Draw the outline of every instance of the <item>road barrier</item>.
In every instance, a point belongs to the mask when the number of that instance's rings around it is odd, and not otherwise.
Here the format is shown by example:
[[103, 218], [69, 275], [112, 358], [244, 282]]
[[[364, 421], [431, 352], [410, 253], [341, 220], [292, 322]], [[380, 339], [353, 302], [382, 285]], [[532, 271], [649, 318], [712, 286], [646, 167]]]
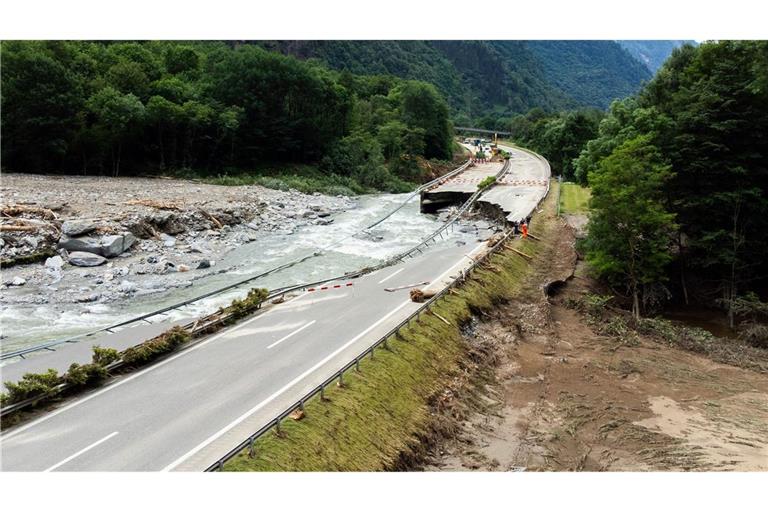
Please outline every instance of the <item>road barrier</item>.
[[[514, 230], [507, 230], [503, 237], [486, 252], [455, 278], [442, 290], [427, 300], [415, 311], [377, 340], [369, 347], [319, 385], [311, 390], [246, 439], [205, 469], [207, 472], [220, 471], [225, 463], [233, 458], [243, 450], [248, 449], [250, 455], [254, 455], [254, 442], [273, 428], [279, 433], [281, 422], [295, 411], [304, 409], [304, 404], [309, 400], [317, 396], [324, 398], [324, 390], [335, 382], [343, 384], [343, 377], [345, 373], [353, 368], [358, 371], [361, 360], [370, 354], [372, 358], [376, 349], [381, 346], [386, 347], [387, 340], [415, 318], [419, 318], [422, 313], [429, 310], [430, 306], [448, 293], [467, 278], [477, 266], [483, 263], [493, 254], [499, 251], [510, 237], [514, 237]], [[507, 172], [509, 165], [508, 160], [497, 176], [497, 180]], [[467, 202], [462, 209], [476, 199], [484, 190], [475, 193]], [[544, 195], [537, 204], [536, 209], [548, 195], [550, 188], [548, 184]], [[545, 164], [550, 173], [549, 163], [539, 155], [532, 153]]]
[[448, 293], [451, 289], [460, 284], [468, 277], [477, 266], [485, 262], [489, 256], [497, 252], [509, 238], [514, 236], [512, 230], [508, 230], [498, 242], [454, 279], [442, 290], [427, 300], [416, 310], [349, 362], [319, 385], [311, 390], [265, 425], [205, 469], [207, 472], [221, 470], [224, 464], [245, 449], [249, 449], [250, 454], [254, 454], [254, 444], [257, 439], [273, 429], [279, 432], [281, 422], [297, 410], [303, 410], [305, 402], [317, 396], [324, 398], [324, 391], [335, 382], [343, 384], [344, 373], [352, 369], [359, 370], [360, 361], [370, 354], [372, 357], [374, 352], [380, 346], [386, 347], [387, 340], [415, 318], [419, 318], [422, 313], [430, 310], [430, 306]]
[[[421, 307], [353, 360], [302, 399], [269, 423], [213, 465], [209, 467], [207, 471], [219, 469], [228, 460], [255, 440], [273, 427], [279, 428], [280, 422], [308, 399], [319, 393], [322, 397], [325, 387], [337, 380], [342, 381], [344, 372], [353, 367], [358, 368], [360, 360], [381, 345], [386, 345], [386, 340], [414, 318], [418, 316], [432, 304], [460, 282], [476, 267], [499, 249], [508, 238], [514, 234], [509, 229], [494, 246], [437, 294], [423, 303]], [[342, 275], [313, 282], [283, 287], [270, 291], [264, 302], [278, 298], [295, 291], [315, 291], [342, 288], [341, 284], [330, 286], [319, 286], [335, 281], [343, 281], [361, 276], [391, 265], [413, 255], [434, 240], [455, 223], [474, 203], [481, 195], [494, 185], [476, 191], [455, 213], [443, 226], [424, 238], [414, 247], [374, 267], [368, 267]], [[186, 301], [115, 325], [77, 336], [80, 338], [103, 332], [149, 318], [221, 292], [236, 288], [277, 270], [285, 268], [288, 263], [264, 273]], [[47, 394], [34, 397], [0, 408], [0, 418], [77, 387], [64, 382]], [[194, 337], [207, 332], [218, 325], [226, 323], [232, 315], [223, 315], [217, 312], [183, 325]], [[48, 349], [55, 344], [74, 342], [74, 337], [70, 340], [62, 340], [12, 353], [3, 354], [3, 359], [38, 350]], [[109, 371], [118, 370], [128, 365], [122, 361], [116, 361], [105, 367]], [[496, 175], [496, 182], [509, 170], [509, 160]], [[184, 345], [181, 350], [189, 348], [202, 341], [203, 337]], [[157, 358], [154, 363], [172, 355], [176, 351], [172, 351]], [[465, 169], [470, 164], [466, 163], [451, 174]], [[549, 169], [549, 163], [538, 155], [532, 153], [544, 162]], [[549, 194], [549, 185], [545, 194], [536, 206]], [[353, 286], [352, 282], [347, 281], [343, 287]], [[135, 346], [138, 346], [153, 340], [148, 340]], [[430, 184], [438, 182], [434, 179]]]

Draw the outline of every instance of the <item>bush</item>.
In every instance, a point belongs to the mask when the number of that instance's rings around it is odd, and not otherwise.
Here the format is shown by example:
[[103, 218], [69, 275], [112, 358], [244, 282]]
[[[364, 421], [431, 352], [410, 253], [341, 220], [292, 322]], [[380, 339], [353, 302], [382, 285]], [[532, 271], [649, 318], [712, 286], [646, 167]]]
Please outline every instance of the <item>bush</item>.
[[267, 298], [269, 293], [267, 289], [263, 288], [252, 288], [244, 299], [234, 299], [230, 306], [222, 310], [223, 313], [231, 315], [229, 320], [234, 321], [243, 318], [260, 307], [263, 302]]
[[7, 400], [10, 403], [16, 403], [30, 398], [44, 395], [50, 392], [63, 381], [57, 371], [49, 368], [47, 372], [38, 374], [32, 373], [24, 374], [21, 380], [17, 382], [6, 381], [5, 386], [8, 391]]
[[97, 345], [93, 347], [92, 363], [105, 367], [112, 363], [120, 358], [119, 352], [113, 348], [104, 348]]
[[607, 305], [614, 297], [609, 295], [589, 294], [585, 294], [585, 301], [586, 313], [591, 316], [598, 319], [603, 317]]
[[266, 176], [260, 176], [254, 181], [258, 184], [264, 187], [284, 191], [288, 191], [291, 187], [283, 180], [279, 178], [272, 177]]
[[94, 363], [82, 365], [75, 363], [73, 363], [69, 368], [67, 372], [64, 376], [64, 381], [69, 384], [76, 386], [93, 385], [100, 383], [107, 378], [108, 374], [107, 370], [102, 365]]
[[748, 322], [742, 322], [739, 327], [739, 338], [750, 345], [759, 348], [768, 349], [768, 325], [760, 323], [747, 321]]
[[129, 348], [122, 352], [121, 356], [123, 361], [127, 364], [143, 364], [148, 362], [165, 353], [169, 352], [184, 343], [190, 340], [191, 336], [182, 326], [176, 326], [165, 333], [153, 339], [139, 345]]
[[496, 177], [494, 176], [489, 176], [485, 178], [478, 184], [478, 190], [483, 190], [496, 183]]

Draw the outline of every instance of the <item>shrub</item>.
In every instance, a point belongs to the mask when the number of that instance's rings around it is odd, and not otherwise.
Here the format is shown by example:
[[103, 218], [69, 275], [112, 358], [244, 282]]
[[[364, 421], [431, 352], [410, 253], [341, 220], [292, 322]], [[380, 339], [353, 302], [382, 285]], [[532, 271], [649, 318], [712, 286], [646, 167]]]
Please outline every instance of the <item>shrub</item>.
[[279, 178], [264, 176], [256, 179], [256, 183], [264, 187], [279, 190], [285, 191], [289, 190], [290, 186], [286, 182]]
[[75, 363], [74, 362], [64, 376], [64, 381], [69, 384], [76, 386], [92, 385], [97, 384], [107, 378], [108, 374], [107, 370], [102, 365], [94, 363], [82, 365]]
[[93, 347], [92, 363], [105, 367], [113, 362], [118, 360], [120, 357], [119, 353], [116, 349], [112, 348], [105, 348], [97, 345]]
[[741, 323], [739, 327], [739, 338], [750, 345], [759, 348], [768, 349], [768, 325], [755, 322], [746, 321]]
[[234, 299], [230, 305], [221, 312], [231, 315], [230, 320], [234, 321], [244, 317], [251, 313], [254, 310], [259, 308], [268, 295], [268, 290], [264, 288], [252, 288], [244, 299]]
[[175, 326], [164, 334], [166, 342], [171, 350], [176, 347], [187, 342], [192, 338], [189, 332], [181, 326]]
[[44, 395], [52, 391], [62, 380], [57, 371], [49, 368], [47, 372], [38, 374], [32, 373], [28, 373], [24, 374], [21, 380], [17, 382], [6, 381], [5, 386], [8, 391], [7, 401], [11, 403], [19, 402], [30, 398]]
[[494, 176], [489, 176], [485, 178], [478, 184], [478, 190], [482, 190], [487, 188], [492, 185], [496, 182], [496, 177]]
[[585, 305], [587, 314], [595, 318], [602, 318], [606, 307], [609, 301], [613, 299], [613, 297], [609, 295], [589, 294], [585, 294]]
[[190, 339], [191, 335], [182, 326], [176, 326], [165, 333], [153, 339], [136, 346], [129, 348], [122, 352], [121, 356], [123, 361], [127, 364], [143, 364], [150, 361], [163, 354], [169, 352]]

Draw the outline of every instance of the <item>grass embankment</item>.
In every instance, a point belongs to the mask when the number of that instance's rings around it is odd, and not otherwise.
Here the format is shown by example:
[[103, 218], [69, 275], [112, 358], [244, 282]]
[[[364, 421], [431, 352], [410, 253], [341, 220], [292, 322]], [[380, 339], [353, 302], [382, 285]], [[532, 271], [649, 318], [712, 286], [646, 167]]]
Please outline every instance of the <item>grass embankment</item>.
[[561, 188], [560, 209], [561, 213], [566, 214], [583, 214], [589, 212], [588, 203], [591, 196], [591, 190], [574, 183], [563, 183]]
[[[428, 313], [413, 321], [388, 341], [388, 349], [376, 350], [374, 358], [367, 357], [360, 365], [360, 371], [350, 370], [344, 377], [344, 386], [327, 389], [324, 400], [315, 398], [306, 403], [302, 420], [284, 420], [280, 436], [273, 430], [256, 441], [253, 458], [246, 450], [226, 464], [223, 469], [230, 471], [371, 471], [392, 469], [402, 457], [418, 449], [420, 436], [431, 429], [440, 430], [430, 422], [438, 421], [431, 413], [431, 406], [450, 382], [464, 373], [471, 349], [463, 339], [461, 329], [471, 318], [474, 312], [486, 310], [514, 296], [531, 266], [527, 260], [510, 250], [501, 250], [475, 271], [467, 282], [434, 304], [431, 309], [450, 323], [447, 324], [436, 315]], [[543, 247], [541, 242], [517, 239], [509, 245], [534, 257]], [[556, 188], [546, 203], [546, 215], [553, 216]], [[537, 222], [537, 235], [545, 237], [549, 222]]]

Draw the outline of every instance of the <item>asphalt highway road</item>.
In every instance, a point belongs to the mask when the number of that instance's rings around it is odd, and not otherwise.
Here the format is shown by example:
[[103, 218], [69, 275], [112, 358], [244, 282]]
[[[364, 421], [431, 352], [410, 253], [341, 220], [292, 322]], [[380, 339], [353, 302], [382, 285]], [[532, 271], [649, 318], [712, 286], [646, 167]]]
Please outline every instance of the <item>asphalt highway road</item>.
[[545, 196], [550, 175], [550, 170], [548, 164], [530, 153], [516, 148], [500, 145], [498, 146], [511, 154], [509, 169], [496, 185], [480, 197], [479, 202], [491, 203], [501, 209], [506, 215], [507, 220], [511, 222], [522, 220], [530, 214], [542, 198]]
[[409, 300], [409, 289], [389, 292], [383, 288], [444, 280], [461, 270], [455, 265], [470, 263], [465, 254], [472, 248], [447, 244], [424, 255], [349, 282], [338, 282], [342, 287], [306, 293], [213, 336], [198, 345], [96, 391], [27, 424], [10, 430], [0, 440], [0, 464], [3, 471], [72, 471], [202, 469], [271, 418], [356, 355], [418, 307]]
[[[7, 471], [117, 471], [202, 470], [347, 363], [420, 306], [410, 301], [408, 288], [388, 292], [384, 289], [427, 282], [438, 289], [472, 262], [470, 256], [484, 248], [484, 241], [473, 247], [446, 241], [420, 256], [355, 280], [331, 283], [328, 290], [304, 293], [269, 309], [145, 369], [123, 377], [105, 387], [93, 391], [27, 423], [8, 430], [0, 438], [0, 469]], [[523, 197], [528, 205], [536, 202]]]

